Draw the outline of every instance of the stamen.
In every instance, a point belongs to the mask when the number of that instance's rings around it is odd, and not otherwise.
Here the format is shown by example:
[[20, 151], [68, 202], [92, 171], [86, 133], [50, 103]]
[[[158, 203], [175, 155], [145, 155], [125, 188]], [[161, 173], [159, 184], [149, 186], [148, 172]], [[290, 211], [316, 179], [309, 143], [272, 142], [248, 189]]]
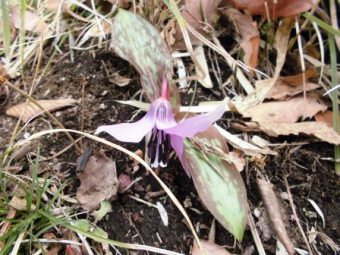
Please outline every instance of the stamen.
[[164, 132], [163, 130], [159, 130], [155, 128], [154, 130], [153, 128], [152, 134], [150, 140], [148, 144], [148, 155], [151, 161], [151, 166], [154, 167], [166, 167], [169, 160], [170, 144], [170, 139], [169, 135]]

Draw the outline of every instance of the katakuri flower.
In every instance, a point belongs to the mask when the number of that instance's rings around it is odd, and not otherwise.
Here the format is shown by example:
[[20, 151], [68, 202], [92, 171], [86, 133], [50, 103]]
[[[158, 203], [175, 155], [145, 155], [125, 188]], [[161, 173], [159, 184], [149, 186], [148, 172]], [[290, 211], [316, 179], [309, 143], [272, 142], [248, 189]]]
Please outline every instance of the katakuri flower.
[[209, 128], [216, 120], [220, 119], [225, 111], [225, 107], [223, 106], [217, 107], [214, 111], [207, 113], [194, 116], [183, 120], [178, 123], [175, 119], [171, 104], [169, 101], [169, 91], [167, 82], [164, 78], [162, 86], [162, 92], [161, 97], [152, 102], [149, 110], [145, 116], [137, 122], [131, 123], [125, 123], [101, 126], [97, 129], [95, 133], [98, 134], [102, 132], [106, 132], [118, 140], [124, 142], [139, 143], [151, 130], [151, 137], [148, 143], [148, 154], [151, 160], [151, 167], [166, 167], [168, 162], [170, 151], [170, 145], [173, 147], [176, 153], [187, 173], [190, 177], [190, 174], [183, 163], [184, 138], [193, 138], [197, 133], [202, 132]]

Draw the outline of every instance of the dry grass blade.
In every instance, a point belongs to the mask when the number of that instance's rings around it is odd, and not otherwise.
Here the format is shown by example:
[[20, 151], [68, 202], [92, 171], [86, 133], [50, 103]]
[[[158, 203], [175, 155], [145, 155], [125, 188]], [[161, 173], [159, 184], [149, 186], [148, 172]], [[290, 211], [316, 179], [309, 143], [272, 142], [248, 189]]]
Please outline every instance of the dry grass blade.
[[[156, 180], [165, 191], [170, 198], [182, 214], [187, 222], [192, 233], [196, 241], [201, 248], [202, 246], [200, 240], [190, 219], [184, 208], [172, 192], [150, 167], [145, 161], [136, 154], [128, 150], [123, 147], [96, 136], [79, 131], [68, 129], [55, 129], [53, 130], [42, 131], [34, 134], [27, 139], [14, 145], [14, 147], [19, 146], [23, 144], [32, 140], [37, 139], [45, 135], [64, 132], [65, 134], [73, 133], [81, 135], [93, 140], [101, 143], [118, 150], [126, 154], [144, 166], [147, 171], [149, 171]], [[174, 254], [179, 254], [177, 253], [171, 253]]]
[[280, 206], [279, 202], [274, 190], [274, 185], [268, 181], [261, 179], [257, 179], [257, 183], [261, 194], [262, 199], [264, 203], [265, 207], [273, 228], [276, 232], [277, 236], [284, 245], [288, 253], [291, 255], [295, 254], [294, 245], [290, 239], [285, 227], [285, 225], [282, 218]]

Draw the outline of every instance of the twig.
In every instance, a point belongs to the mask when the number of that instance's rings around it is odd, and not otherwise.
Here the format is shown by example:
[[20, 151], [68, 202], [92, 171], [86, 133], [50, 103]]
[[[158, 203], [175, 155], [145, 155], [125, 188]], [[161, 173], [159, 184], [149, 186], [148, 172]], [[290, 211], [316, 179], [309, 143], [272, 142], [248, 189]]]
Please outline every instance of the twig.
[[289, 202], [292, 209], [293, 215], [299, 230], [302, 236], [308, 250], [309, 254], [313, 254], [312, 250], [309, 244], [308, 240], [300, 223], [293, 200], [290, 190], [286, 175], [285, 177], [284, 175], [284, 181], [286, 186], [288, 197]]

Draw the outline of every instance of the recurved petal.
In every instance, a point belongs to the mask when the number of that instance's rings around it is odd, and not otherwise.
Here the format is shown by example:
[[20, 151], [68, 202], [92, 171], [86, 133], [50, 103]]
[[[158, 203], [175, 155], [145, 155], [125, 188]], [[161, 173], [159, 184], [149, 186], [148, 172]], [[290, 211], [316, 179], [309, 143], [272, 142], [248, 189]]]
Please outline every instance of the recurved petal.
[[135, 143], [140, 142], [147, 133], [150, 132], [155, 125], [155, 115], [154, 113], [149, 111], [143, 118], [136, 122], [132, 123], [123, 123], [119, 124], [111, 125], [100, 126], [96, 131], [95, 134], [98, 134], [102, 132], [105, 132], [109, 134], [118, 140], [124, 142], [130, 142]]
[[203, 114], [197, 115], [193, 117], [188, 118], [181, 122], [177, 125], [173, 127], [166, 129], [165, 128], [165, 132], [172, 135], [176, 135], [182, 137], [188, 137], [190, 138], [196, 135], [197, 133], [202, 132], [209, 128], [214, 122], [221, 118], [225, 111], [225, 106], [218, 106], [214, 111]]
[[171, 145], [175, 151], [181, 163], [183, 168], [189, 177], [191, 177], [190, 169], [187, 165], [187, 163], [185, 157], [183, 157], [184, 145], [184, 140], [185, 138], [175, 135], [171, 135], [170, 138]]

